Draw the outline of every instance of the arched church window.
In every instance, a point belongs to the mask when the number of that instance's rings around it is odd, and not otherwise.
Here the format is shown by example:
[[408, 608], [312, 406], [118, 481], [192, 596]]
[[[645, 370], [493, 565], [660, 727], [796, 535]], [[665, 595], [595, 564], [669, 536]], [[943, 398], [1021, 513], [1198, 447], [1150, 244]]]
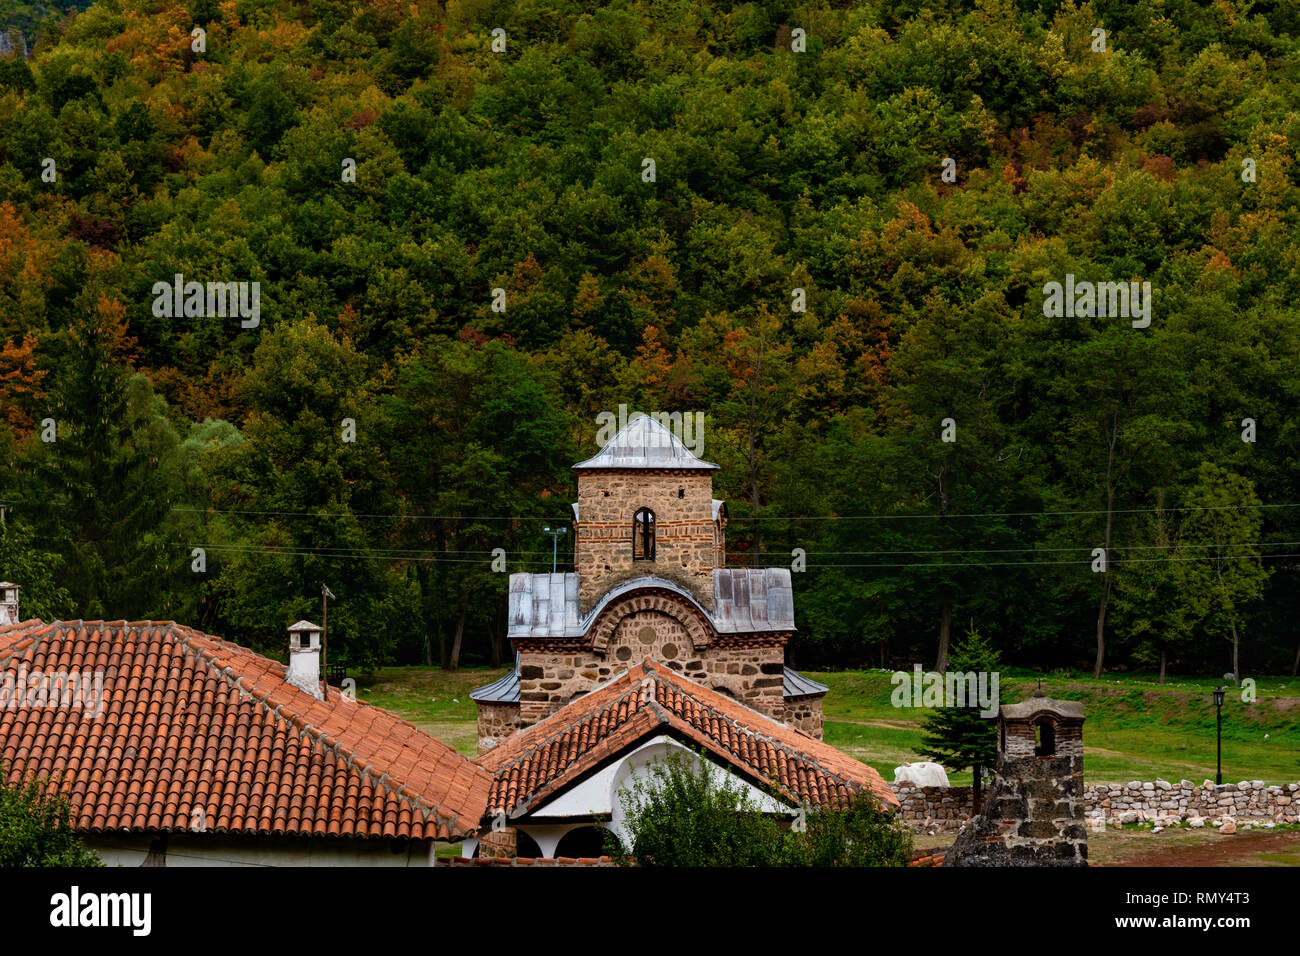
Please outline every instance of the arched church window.
[[633, 531], [633, 559], [654, 561], [655, 557], [655, 519], [654, 514], [649, 508], [641, 508], [636, 512]]

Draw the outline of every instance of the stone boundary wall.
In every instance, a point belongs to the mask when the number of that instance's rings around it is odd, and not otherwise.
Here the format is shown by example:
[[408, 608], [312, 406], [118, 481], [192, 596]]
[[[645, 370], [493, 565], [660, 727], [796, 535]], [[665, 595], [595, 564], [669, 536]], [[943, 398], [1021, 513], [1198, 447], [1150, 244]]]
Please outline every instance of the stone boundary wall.
[[1300, 823], [1297, 802], [1300, 798], [1300, 783], [1269, 787], [1259, 780], [1219, 785], [1207, 780], [1197, 786], [1186, 780], [1174, 784], [1160, 779], [1153, 782], [1130, 782], [1126, 784], [1099, 784], [1085, 788], [1089, 824], [1095, 826], [1100, 815], [1106, 824], [1150, 821], [1162, 826], [1187, 821], [1193, 826], [1220, 823], [1225, 819], [1253, 823]]
[[[1163, 826], [1187, 821], [1193, 826], [1221, 824], [1225, 819], [1256, 825], [1300, 822], [1300, 783], [1269, 787], [1259, 780], [1218, 786], [1208, 780], [1198, 786], [1186, 780], [1176, 783], [1160, 781], [1086, 785], [1084, 790], [1085, 814], [1091, 827], [1100, 819], [1106, 825], [1149, 821]], [[890, 784], [901, 805], [899, 811], [905, 824], [915, 831], [929, 833], [956, 832], [971, 818], [971, 787], [901, 787]]]
[[449, 862], [453, 866], [532, 867], [612, 867], [617, 865], [611, 856], [604, 856], [597, 858], [571, 858], [567, 857], [549, 858], [472, 858], [452, 857]]
[[968, 786], [950, 787], [901, 787], [891, 783], [891, 787], [900, 803], [899, 813], [907, 826], [916, 831], [930, 833], [957, 832], [972, 816], [972, 788]]

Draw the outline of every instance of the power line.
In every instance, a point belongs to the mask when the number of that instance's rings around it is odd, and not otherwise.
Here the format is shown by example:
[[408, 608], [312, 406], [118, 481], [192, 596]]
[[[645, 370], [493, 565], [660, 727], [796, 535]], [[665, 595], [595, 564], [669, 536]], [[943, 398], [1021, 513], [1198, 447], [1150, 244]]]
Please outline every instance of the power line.
[[[1090, 565], [1094, 559], [1079, 560], [988, 562], [979, 561], [965, 562], [943, 562], [931, 563], [911, 562], [895, 564], [875, 563], [860, 564], [854, 563], [837, 563], [810, 566], [808, 570], [822, 570], [835, 568], [942, 568], [953, 570], [969, 567], [980, 568], [1005, 566], [1024, 567], [1071, 565]], [[1226, 560], [1241, 560], [1300, 557], [1299, 553], [1208, 556], [1181, 558], [1170, 556], [1151, 558], [1128, 558], [1109, 561], [1111, 565], [1152, 563], [1176, 561], [1180, 562]]]
[[[296, 517], [322, 519], [366, 518], [371, 519], [526, 522], [556, 520], [533, 515], [443, 515], [412, 513], [371, 513], [361, 512], [329, 513], [283, 510], [196, 508], [175, 506], [169, 510], [179, 513]], [[928, 520], [1009, 517], [1041, 518], [1106, 515], [1107, 509], [1086, 509], [1082, 510], [954, 513], [950, 514], [896, 514], [775, 516], [767, 515], [730, 517], [730, 522], [779, 521], [867, 521]], [[1109, 514], [1151, 514], [1161, 512], [1191, 512], [1258, 509], [1269, 510], [1300, 508], [1298, 503], [1291, 503], [1147, 508], [1110, 509]], [[4, 499], [7, 504], [30, 503], [16, 499]]]
[[[852, 555], [875, 556], [910, 555], [922, 556], [941, 555], [1023, 553], [1041, 553], [1090, 551], [1101, 545], [1089, 544], [1069, 547], [1018, 548], [1000, 549], [942, 549], [887, 551], [821, 551], [805, 550], [805, 555]], [[1286, 541], [1272, 542], [1262, 541], [1245, 543], [1223, 543], [1219, 542], [1197, 543], [1181, 543], [1166, 545], [1111, 545], [1110, 551], [1149, 550], [1176, 550], [1182, 548], [1249, 547], [1265, 547], [1298, 546], [1300, 541]], [[758, 557], [779, 557], [783, 559], [789, 557], [789, 553], [782, 551], [757, 552]], [[737, 552], [737, 554], [751, 555], [755, 552]]]
[[[814, 521], [940, 519], [1006, 517], [1031, 517], [1035, 518], [1106, 515], [1107, 509], [1065, 511], [953, 513], [948, 515], [930, 514], [800, 516], [731, 516], [730, 521]], [[545, 517], [516, 515], [506, 516], [364, 513], [326, 514], [312, 512], [290, 511], [270, 511], [209, 508], [205, 509], [173, 507], [172, 511], [210, 514], [237, 514], [319, 518], [341, 518], [352, 517], [435, 520], [494, 521], [546, 521]], [[1300, 503], [1279, 503], [1273, 504], [1115, 509], [1110, 509], [1110, 514], [1143, 514], [1163, 512], [1189, 512], [1258, 509], [1285, 509], [1300, 508]]]
[[[482, 565], [491, 563], [489, 558], [458, 558], [420, 557], [413, 555], [394, 555], [370, 552], [366, 549], [324, 549], [257, 547], [252, 546], [177, 544], [187, 549], [194, 548], [217, 552], [228, 551], [232, 552], [289, 556], [310, 556], [324, 559], [345, 560], [366, 559], [375, 560], [475, 564]], [[510, 560], [513, 565], [523, 564], [549, 566], [551, 562], [542, 560]], [[525, 554], [537, 552], [515, 552], [515, 554]]]
[[221, 514], [321, 518], [348, 518], [432, 520], [491, 521], [545, 521], [558, 519], [548, 519], [543, 516], [493, 516], [471, 515], [436, 515], [401, 513], [377, 513], [349, 512], [337, 514], [295, 511], [199, 508], [172, 507], [172, 512], [208, 514]]

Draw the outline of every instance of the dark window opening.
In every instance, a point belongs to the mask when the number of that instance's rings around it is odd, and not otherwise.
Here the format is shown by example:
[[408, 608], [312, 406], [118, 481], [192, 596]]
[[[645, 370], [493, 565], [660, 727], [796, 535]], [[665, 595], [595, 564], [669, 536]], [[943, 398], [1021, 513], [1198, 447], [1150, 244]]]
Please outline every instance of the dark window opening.
[[654, 561], [655, 557], [655, 520], [653, 512], [647, 508], [642, 508], [636, 512], [633, 531], [633, 559]]
[[678, 495], [679, 499], [684, 499], [684, 488], [679, 488], [679, 493]]
[[1055, 738], [1054, 727], [1049, 723], [1035, 724], [1035, 756], [1052, 756], [1055, 752]]

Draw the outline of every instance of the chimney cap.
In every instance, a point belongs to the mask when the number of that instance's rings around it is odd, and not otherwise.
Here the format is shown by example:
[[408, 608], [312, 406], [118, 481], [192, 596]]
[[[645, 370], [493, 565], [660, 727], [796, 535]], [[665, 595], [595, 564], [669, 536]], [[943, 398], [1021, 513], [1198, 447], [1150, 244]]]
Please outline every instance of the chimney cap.
[[12, 582], [4, 581], [0, 581], [0, 588], [20, 589], [20, 586]]
[[321, 627], [305, 620], [301, 620], [288, 628], [289, 633], [294, 633], [308, 631], [320, 631]]

